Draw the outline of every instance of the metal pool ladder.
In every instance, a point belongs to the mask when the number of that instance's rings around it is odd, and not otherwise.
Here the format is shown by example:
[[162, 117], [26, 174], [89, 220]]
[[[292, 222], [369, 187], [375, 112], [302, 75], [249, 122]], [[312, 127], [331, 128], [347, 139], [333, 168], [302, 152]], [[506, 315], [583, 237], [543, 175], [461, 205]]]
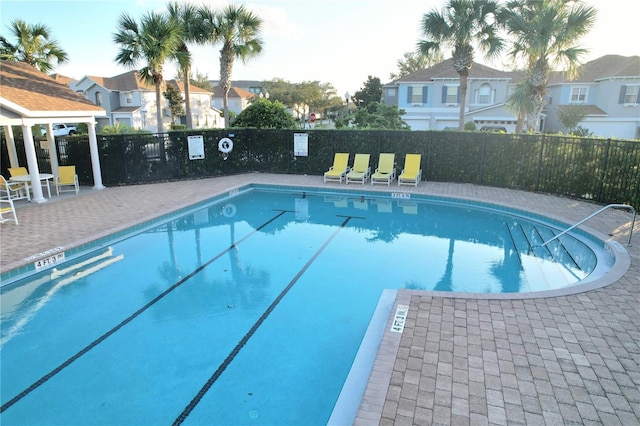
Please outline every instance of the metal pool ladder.
[[627, 246], [631, 246], [631, 240], [633, 232], [636, 216], [636, 212], [634, 208], [630, 205], [622, 204], [609, 204], [581, 220], [559, 234], [555, 236], [542, 244], [538, 247], [543, 247], [565, 234], [574, 229], [583, 223], [604, 211], [610, 208], [623, 208], [631, 210], [633, 215], [630, 229], [629, 234]]

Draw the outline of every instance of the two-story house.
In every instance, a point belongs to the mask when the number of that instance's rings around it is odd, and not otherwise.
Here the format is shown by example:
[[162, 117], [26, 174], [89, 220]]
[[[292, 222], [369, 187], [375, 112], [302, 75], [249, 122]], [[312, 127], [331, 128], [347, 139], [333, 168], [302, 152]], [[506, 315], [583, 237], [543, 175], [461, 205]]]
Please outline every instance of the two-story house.
[[[441, 130], [449, 128], [458, 128], [460, 101], [460, 79], [452, 64], [452, 60], [448, 59], [431, 67], [417, 71], [383, 86], [383, 103], [388, 104], [395, 104], [406, 112], [402, 119], [410, 125], [412, 130]], [[523, 73], [500, 71], [474, 62], [469, 74], [465, 115], [465, 122], [473, 121], [478, 129], [487, 128], [515, 131], [517, 117], [505, 108], [505, 101], [511, 89], [523, 75]]]
[[627, 57], [616, 55], [607, 55], [584, 64], [577, 79], [568, 80], [562, 72], [553, 72], [548, 87], [548, 95], [546, 109], [546, 130], [568, 132], [559, 115], [573, 106], [580, 106], [578, 115], [583, 115], [580, 126], [597, 136], [625, 139], [640, 139], [640, 56]]
[[[238, 87], [232, 86], [230, 89], [227, 97], [229, 110], [236, 115], [249, 106], [252, 100], [258, 96], [258, 95]], [[223, 110], [223, 89], [219, 86], [215, 86], [213, 96], [213, 106], [219, 110]]]
[[[75, 90], [81, 93], [89, 100], [105, 109], [106, 113], [104, 117], [97, 117], [98, 126], [113, 125], [118, 122], [128, 125], [136, 129], [143, 129], [153, 132], [157, 132], [156, 102], [155, 87], [151, 84], [146, 83], [139, 75], [136, 70], [112, 77], [86, 76], [75, 83]], [[191, 110], [194, 128], [210, 128], [223, 127], [223, 121], [220, 111], [212, 106], [212, 93], [191, 84], [190, 89]], [[163, 96], [161, 100], [163, 126], [166, 130], [171, 122], [171, 116], [168, 106], [168, 102]], [[175, 85], [184, 98], [184, 83], [174, 80], [164, 82], [165, 85]], [[181, 123], [185, 124], [185, 118], [181, 116]]]

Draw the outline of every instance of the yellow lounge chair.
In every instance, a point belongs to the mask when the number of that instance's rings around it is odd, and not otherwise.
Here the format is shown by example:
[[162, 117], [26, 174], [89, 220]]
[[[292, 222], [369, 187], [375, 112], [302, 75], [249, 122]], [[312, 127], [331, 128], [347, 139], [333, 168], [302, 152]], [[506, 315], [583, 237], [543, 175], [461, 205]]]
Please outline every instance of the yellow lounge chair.
[[[8, 198], [2, 198], [0, 201], [0, 223], [3, 223], [7, 221], [12, 220], [18, 225], [18, 221], [14, 205], [12, 199]], [[9, 218], [6, 218], [2, 215], [11, 212], [13, 216], [13, 219]]]
[[358, 182], [364, 185], [370, 175], [371, 171], [369, 164], [370, 158], [370, 154], [356, 154], [355, 157], [353, 166], [346, 176], [346, 183], [354, 182]]
[[401, 173], [398, 178], [398, 186], [403, 185], [414, 185], [416, 188], [421, 180], [422, 173], [422, 169], [420, 168], [421, 158], [421, 154], [407, 154], [405, 158], [405, 164], [403, 169]]
[[8, 170], [11, 176], [12, 177], [24, 175], [28, 175], [29, 174], [27, 169], [24, 167], [17, 167], [13, 168], [8, 168]]
[[371, 177], [371, 185], [378, 183], [390, 185], [391, 182], [395, 179], [396, 171], [394, 166], [395, 154], [393, 153], [381, 153], [379, 157], [378, 167], [375, 172]]
[[[75, 170], [75, 166], [60, 166], [58, 170], [58, 175], [56, 178], [56, 184], [57, 196], [60, 192], [69, 191], [74, 191], [77, 195], [79, 191], [79, 187], [78, 178]], [[73, 186], [73, 189], [60, 189], [65, 186]]]
[[26, 199], [30, 201], [30, 196], [28, 183], [18, 182], [8, 182], [4, 177], [0, 175], [0, 198], [14, 200], [22, 199]]
[[324, 182], [333, 181], [339, 181], [341, 184], [343, 179], [346, 179], [346, 174], [349, 170], [348, 164], [349, 154], [347, 153], [336, 153], [334, 157], [334, 162], [328, 171], [324, 173]]

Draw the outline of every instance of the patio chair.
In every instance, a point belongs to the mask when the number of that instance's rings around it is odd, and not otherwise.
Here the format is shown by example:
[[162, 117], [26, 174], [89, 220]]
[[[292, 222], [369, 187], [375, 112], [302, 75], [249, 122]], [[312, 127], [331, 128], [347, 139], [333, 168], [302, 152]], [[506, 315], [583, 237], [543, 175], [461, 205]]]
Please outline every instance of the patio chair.
[[[59, 174], [56, 178], [56, 185], [57, 195], [65, 191], [69, 192], [74, 191], [77, 195], [79, 192], [79, 187], [78, 178], [76, 173], [75, 166], [59, 166], [58, 171]], [[71, 189], [61, 189], [64, 187], [68, 187], [70, 186], [74, 187]]]
[[339, 181], [341, 184], [343, 179], [345, 179], [346, 174], [349, 170], [348, 164], [349, 154], [347, 153], [336, 153], [334, 157], [334, 161], [333, 166], [330, 167], [328, 171], [324, 173], [324, 182], [333, 181]]
[[351, 182], [358, 182], [364, 185], [370, 175], [371, 169], [369, 165], [370, 158], [370, 154], [356, 154], [355, 157], [353, 166], [346, 176], [346, 183], [348, 184]]
[[14, 200], [22, 199], [26, 199], [30, 201], [30, 196], [28, 183], [18, 182], [9, 182], [3, 177], [5, 176], [0, 175], [0, 198]]
[[378, 167], [371, 177], [371, 185], [378, 183], [390, 185], [391, 182], [395, 179], [396, 171], [394, 166], [395, 154], [393, 153], [381, 153], [379, 157]]
[[[0, 198], [0, 224], [10, 220], [13, 220], [16, 225], [18, 225], [18, 221], [14, 205], [12, 199], [8, 198]], [[10, 213], [12, 214], [13, 218], [5, 218], [4, 215]]]
[[403, 185], [414, 185], [416, 188], [421, 180], [422, 173], [422, 169], [420, 168], [421, 158], [421, 154], [407, 154], [405, 158], [405, 164], [403, 169], [401, 173], [398, 178], [398, 186]]
[[11, 177], [24, 175], [28, 175], [29, 174], [27, 169], [25, 168], [27, 167], [16, 167], [14, 168], [8, 168], [9, 174], [10, 172]]

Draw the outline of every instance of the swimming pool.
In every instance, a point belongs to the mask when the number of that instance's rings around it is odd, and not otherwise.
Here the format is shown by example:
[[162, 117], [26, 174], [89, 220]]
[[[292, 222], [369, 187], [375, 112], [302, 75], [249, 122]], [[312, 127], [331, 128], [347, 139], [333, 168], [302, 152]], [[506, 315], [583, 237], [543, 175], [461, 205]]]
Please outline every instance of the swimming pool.
[[[565, 286], [596, 277], [611, 260], [605, 253], [594, 254], [598, 242], [587, 237], [562, 239], [562, 245], [536, 254], [542, 237], [558, 232], [538, 218], [531, 223], [516, 212], [508, 216], [486, 205], [466, 205], [443, 199], [406, 198], [404, 193], [370, 195], [351, 192], [318, 193], [296, 190], [257, 188], [195, 208], [184, 215], [144, 229], [136, 238], [124, 236], [72, 261], [86, 264], [52, 279], [42, 274], [2, 289], [2, 416], [4, 424], [46, 423], [151, 424], [176, 422], [218, 424], [323, 424], [327, 420], [383, 288], [407, 288], [464, 291], [535, 291], [556, 283]], [[555, 249], [569, 271], [560, 273], [550, 260]]]

